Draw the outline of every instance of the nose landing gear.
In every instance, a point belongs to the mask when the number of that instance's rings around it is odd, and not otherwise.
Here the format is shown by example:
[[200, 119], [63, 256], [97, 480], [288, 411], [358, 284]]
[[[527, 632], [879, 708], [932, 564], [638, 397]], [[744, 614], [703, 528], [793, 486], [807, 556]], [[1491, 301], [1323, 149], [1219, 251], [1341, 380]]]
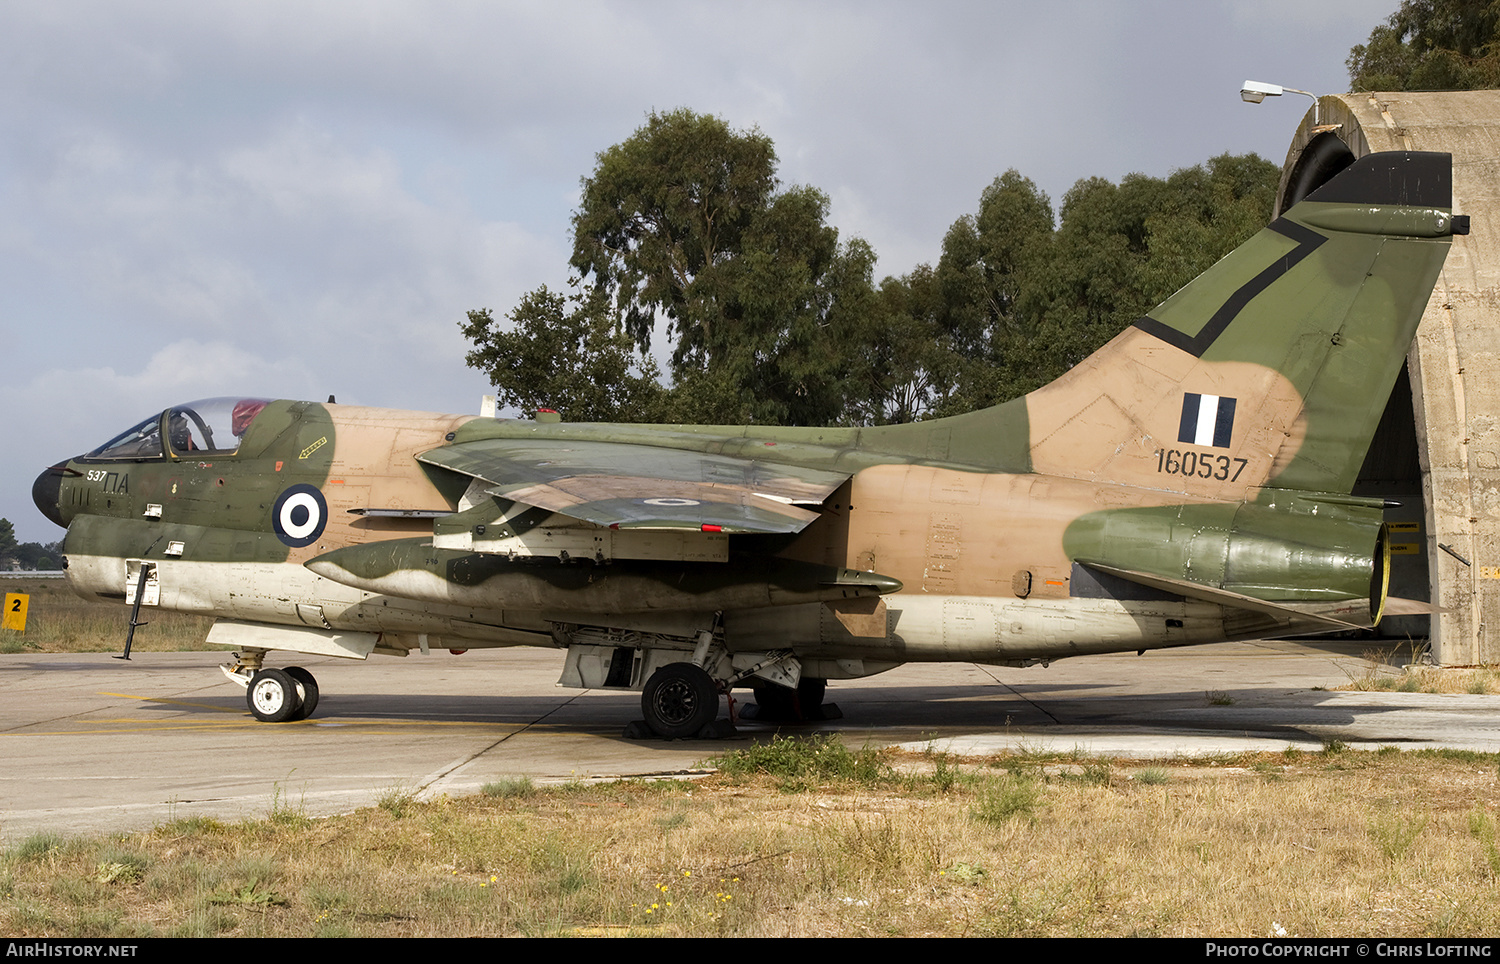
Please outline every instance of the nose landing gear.
[[247, 707], [257, 720], [272, 723], [300, 721], [310, 716], [318, 706], [319, 688], [313, 675], [303, 667], [293, 666], [282, 669], [264, 668], [259, 664], [263, 653], [253, 652], [237, 655], [237, 662], [220, 667], [226, 676], [238, 685], [245, 686]]

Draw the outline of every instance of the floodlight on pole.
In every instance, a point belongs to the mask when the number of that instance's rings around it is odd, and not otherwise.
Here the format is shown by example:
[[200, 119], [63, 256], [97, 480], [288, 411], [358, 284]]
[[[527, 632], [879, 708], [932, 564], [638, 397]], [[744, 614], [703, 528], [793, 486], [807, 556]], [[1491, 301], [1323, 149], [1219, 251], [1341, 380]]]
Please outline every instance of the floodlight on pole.
[[1278, 97], [1285, 93], [1291, 93], [1302, 94], [1311, 98], [1314, 104], [1314, 124], [1318, 124], [1318, 100], [1317, 96], [1307, 91], [1273, 84], [1250, 80], [1246, 80], [1242, 86], [1241, 93], [1242, 100], [1248, 103], [1261, 103], [1267, 96]]

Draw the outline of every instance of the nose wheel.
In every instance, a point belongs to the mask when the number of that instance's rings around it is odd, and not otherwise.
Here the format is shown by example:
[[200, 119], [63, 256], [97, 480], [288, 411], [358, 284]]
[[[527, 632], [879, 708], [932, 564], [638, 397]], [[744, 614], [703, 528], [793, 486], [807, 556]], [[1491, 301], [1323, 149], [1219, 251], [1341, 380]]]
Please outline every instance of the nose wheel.
[[246, 692], [247, 707], [258, 721], [276, 723], [302, 720], [309, 716], [317, 706], [319, 695], [317, 684], [311, 673], [300, 667], [289, 667], [285, 669], [260, 669], [252, 678]]

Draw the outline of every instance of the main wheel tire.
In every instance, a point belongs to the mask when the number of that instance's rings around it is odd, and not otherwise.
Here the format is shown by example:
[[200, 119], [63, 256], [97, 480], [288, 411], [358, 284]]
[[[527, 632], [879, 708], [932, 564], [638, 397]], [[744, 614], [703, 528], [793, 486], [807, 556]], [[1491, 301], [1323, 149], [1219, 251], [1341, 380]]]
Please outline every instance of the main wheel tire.
[[691, 663], [672, 663], [656, 671], [647, 682], [642, 695], [642, 708], [647, 724], [661, 737], [671, 739], [693, 736], [716, 718], [719, 706], [719, 690], [707, 672]]
[[291, 719], [295, 721], [305, 719], [311, 716], [317, 707], [319, 699], [319, 687], [312, 673], [301, 667], [293, 666], [285, 668], [284, 672], [297, 684], [301, 699], [301, 705], [297, 712]]
[[790, 720], [795, 718], [793, 703], [794, 691], [779, 685], [767, 682], [758, 682], [752, 686], [756, 704], [759, 709], [757, 718], [769, 720]]
[[757, 681], [752, 686], [758, 708], [757, 719], [785, 722], [799, 722], [818, 721], [823, 718], [821, 709], [826, 692], [826, 679], [803, 676], [795, 690], [765, 681]]
[[252, 679], [247, 690], [247, 704], [252, 714], [260, 721], [276, 723], [292, 720], [303, 704], [296, 682], [286, 672], [276, 669], [261, 669]]
[[801, 711], [808, 719], [820, 719], [819, 712], [826, 694], [827, 680], [822, 678], [802, 677], [797, 688], [797, 695]]

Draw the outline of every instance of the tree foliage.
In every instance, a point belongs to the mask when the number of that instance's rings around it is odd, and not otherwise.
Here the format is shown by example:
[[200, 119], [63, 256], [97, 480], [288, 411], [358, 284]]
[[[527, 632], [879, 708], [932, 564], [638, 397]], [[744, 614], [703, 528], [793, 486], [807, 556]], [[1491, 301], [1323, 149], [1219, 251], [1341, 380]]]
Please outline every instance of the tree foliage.
[[960, 413], [1016, 397], [1055, 379], [1266, 224], [1273, 205], [1279, 169], [1260, 157], [1224, 155], [1162, 179], [1133, 174], [1116, 184], [1101, 178], [1082, 179], [1064, 196], [1056, 228], [1050, 200], [1029, 180], [1010, 170], [981, 193], [978, 213], [959, 218], [948, 231], [936, 269], [924, 266], [901, 278], [888, 278], [881, 286], [883, 336], [893, 342], [881, 381], [861, 402], [866, 421], [878, 421]]
[[[580, 273], [571, 309], [545, 288], [528, 294], [508, 317], [513, 328], [504, 331], [487, 312], [471, 312], [464, 332], [478, 347], [467, 357], [471, 366], [487, 371], [506, 403], [528, 408], [545, 397], [578, 417], [635, 420], [823, 424], [847, 420], [847, 387], [874, 299], [874, 251], [858, 238], [844, 245], [827, 221], [828, 198], [811, 187], [779, 188], [772, 142], [758, 131], [736, 132], [719, 119], [683, 110], [650, 115], [644, 128], [599, 155], [593, 175], [584, 179], [581, 208], [575, 213], [572, 266]], [[669, 389], [661, 385], [654, 364], [644, 358], [659, 327], [672, 339]], [[633, 365], [627, 360], [632, 346], [642, 354]], [[620, 378], [614, 398], [606, 388]]]
[[57, 566], [62, 557], [61, 542], [48, 543], [18, 542], [15, 536], [13, 525], [8, 519], [0, 518], [0, 569], [9, 569], [16, 568], [24, 570], [51, 569]]
[[1352, 48], [1346, 63], [1354, 90], [1462, 90], [1500, 87], [1500, 0], [1403, 0], [1399, 9], [1382, 24], [1373, 29], [1367, 42]]
[[[981, 192], [977, 211], [957, 218], [944, 237], [938, 262], [874, 284], [875, 252], [860, 238], [844, 242], [827, 222], [828, 198], [811, 186], [780, 187], [772, 142], [758, 131], [736, 132], [717, 119], [682, 110], [654, 115], [628, 139], [601, 153], [573, 221], [575, 290], [565, 298], [544, 288], [531, 292], [501, 325], [487, 311], [470, 312], [464, 332], [476, 346], [468, 363], [488, 373], [507, 406], [557, 408], [569, 419], [715, 423], [876, 424], [958, 413], [1013, 398], [1060, 375], [1268, 222], [1280, 170], [1256, 156], [1222, 156], [1162, 179], [1133, 173], [1117, 184], [1097, 177], [1077, 182], [1057, 209], [1029, 178], [1009, 170]], [[670, 337], [669, 388], [646, 355], [653, 337]]]
[[680, 367], [724, 340], [713, 329], [733, 297], [735, 262], [753, 225], [769, 206], [776, 186], [776, 157], [770, 139], [756, 131], [734, 132], [719, 118], [680, 111], [649, 115], [647, 124], [628, 139], [599, 154], [593, 176], [584, 179], [581, 206], [573, 218], [574, 240], [573, 267], [604, 291], [612, 292], [630, 335], [640, 344], [648, 344], [657, 310], [667, 315], [678, 343], [673, 363]]
[[541, 408], [555, 409], [569, 421], [657, 421], [664, 415], [663, 390], [653, 360], [636, 356], [630, 338], [618, 329], [605, 301], [597, 292], [576, 292], [566, 297], [542, 287], [526, 295], [508, 316], [510, 327], [499, 325], [487, 309], [469, 311], [463, 334], [477, 347], [466, 355], [468, 365], [486, 372], [497, 390], [497, 402], [528, 412]]

